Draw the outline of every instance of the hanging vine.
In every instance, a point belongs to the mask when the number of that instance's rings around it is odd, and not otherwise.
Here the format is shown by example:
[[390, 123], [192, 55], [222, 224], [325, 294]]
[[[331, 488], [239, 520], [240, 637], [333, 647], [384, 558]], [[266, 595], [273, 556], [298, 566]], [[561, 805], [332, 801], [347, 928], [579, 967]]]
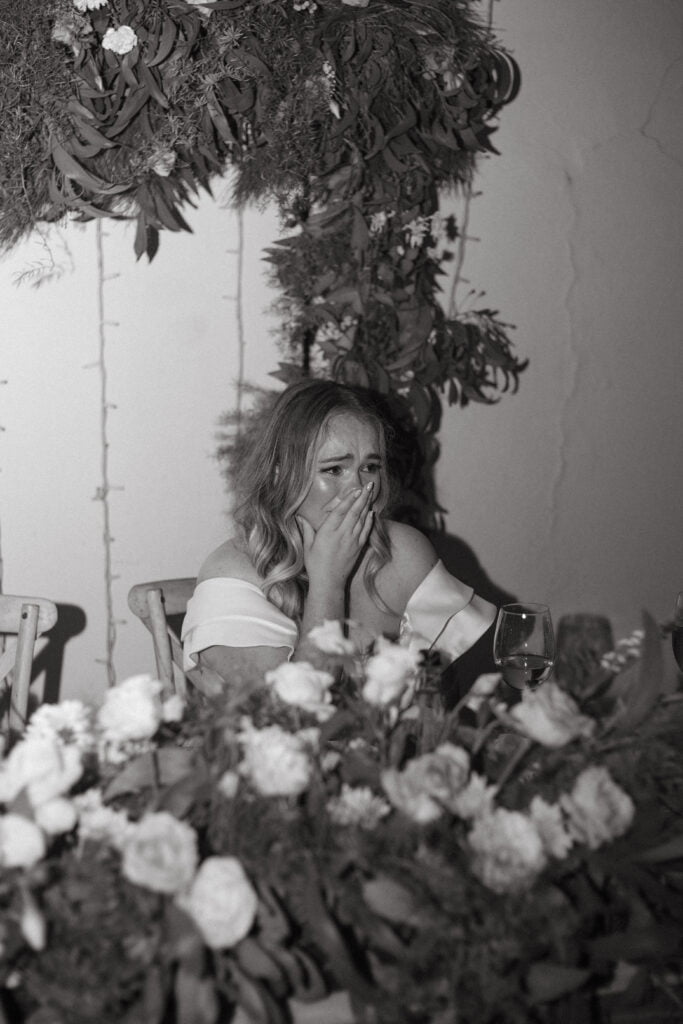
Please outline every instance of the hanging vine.
[[516, 389], [524, 363], [514, 356], [505, 323], [489, 308], [443, 311], [439, 285], [454, 242], [465, 243], [454, 220], [438, 217], [438, 195], [449, 189], [469, 191], [478, 155], [494, 151], [491, 137], [500, 108], [515, 96], [519, 79], [515, 62], [496, 41], [476, 0], [222, 0], [211, 2], [155, 0], [10, 0], [0, 31], [9, 60], [0, 70], [0, 85], [16, 97], [16, 108], [6, 115], [14, 149], [0, 158], [0, 244], [9, 245], [38, 222], [65, 216], [136, 218], [135, 253], [154, 258], [161, 230], [187, 230], [183, 207], [230, 166], [235, 172], [235, 202], [275, 201], [288, 234], [269, 250], [273, 276], [282, 293], [283, 357], [276, 375], [287, 382], [300, 374], [319, 374], [372, 387], [385, 394], [398, 419], [414, 432], [421, 449], [410, 499], [417, 517], [434, 505], [427, 480], [439, 450], [437, 439], [442, 403], [492, 402], [503, 392]]

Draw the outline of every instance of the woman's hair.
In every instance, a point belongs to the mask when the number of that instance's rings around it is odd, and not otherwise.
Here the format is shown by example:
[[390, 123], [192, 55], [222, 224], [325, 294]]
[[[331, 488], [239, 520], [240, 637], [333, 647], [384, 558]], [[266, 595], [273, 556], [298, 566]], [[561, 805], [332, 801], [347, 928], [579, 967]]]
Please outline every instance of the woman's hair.
[[237, 500], [234, 516], [253, 564], [264, 581], [264, 592], [284, 613], [299, 621], [308, 584], [304, 564], [302, 536], [295, 516], [311, 485], [317, 452], [331, 418], [343, 414], [351, 415], [377, 428], [380, 448], [380, 493], [373, 506], [375, 519], [369, 542], [370, 552], [364, 575], [366, 587], [377, 605], [388, 611], [375, 586], [376, 575], [390, 558], [390, 543], [384, 515], [392, 499], [392, 486], [387, 469], [386, 444], [390, 428], [371, 393], [358, 388], [326, 380], [306, 380], [289, 386], [280, 393], [271, 409], [252, 433], [246, 452], [234, 472]]

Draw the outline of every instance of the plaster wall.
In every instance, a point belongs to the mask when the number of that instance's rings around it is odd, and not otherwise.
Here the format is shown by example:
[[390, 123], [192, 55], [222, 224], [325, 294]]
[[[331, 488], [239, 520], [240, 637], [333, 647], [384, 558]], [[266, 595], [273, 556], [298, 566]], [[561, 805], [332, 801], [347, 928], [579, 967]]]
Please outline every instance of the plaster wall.
[[[683, 6], [676, 0], [502, 0], [493, 7], [498, 33], [522, 66], [520, 97], [503, 113], [494, 141], [501, 154], [482, 162], [471, 211], [461, 303], [469, 287], [487, 291], [483, 301], [513, 325], [518, 355], [531, 360], [517, 395], [503, 397], [498, 405], [445, 411], [438, 479], [449, 530], [470, 545], [489, 579], [512, 594], [550, 603], [556, 618], [567, 611], [599, 611], [610, 615], [617, 637], [638, 625], [641, 606], [663, 619], [683, 581], [682, 366], [681, 352], [683, 236]], [[144, 579], [194, 574], [203, 556], [226, 535], [228, 498], [214, 457], [218, 418], [234, 405], [240, 353], [235, 296], [237, 215], [206, 196], [188, 216], [194, 235], [165, 235], [153, 264], [134, 261], [132, 227], [107, 222], [102, 243], [110, 530], [116, 634], [113, 660], [118, 678], [153, 668], [151, 643], [125, 606], [128, 587]], [[0, 545], [3, 591], [49, 596], [62, 604], [68, 638], [61, 674], [61, 696], [99, 697], [106, 686], [107, 621], [102, 487], [102, 397], [96, 228], [91, 224], [50, 232], [50, 258], [39, 235], [28, 239], [0, 261]], [[250, 210], [244, 215], [244, 293], [245, 379], [264, 384], [278, 359], [262, 250], [281, 233], [273, 212]], [[60, 277], [37, 288], [13, 284], [16, 276], [51, 258], [64, 268]]]

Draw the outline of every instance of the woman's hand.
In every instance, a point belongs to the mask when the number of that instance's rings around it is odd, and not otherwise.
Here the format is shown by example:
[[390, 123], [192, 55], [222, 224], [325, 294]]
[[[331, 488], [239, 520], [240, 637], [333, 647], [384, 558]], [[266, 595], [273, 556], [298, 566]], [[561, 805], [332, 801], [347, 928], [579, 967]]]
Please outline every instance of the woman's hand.
[[343, 589], [366, 544], [373, 525], [373, 512], [370, 505], [373, 492], [373, 482], [355, 490], [341, 498], [335, 498], [326, 509], [326, 517], [316, 531], [302, 516], [296, 517], [302, 533], [304, 548], [304, 560], [311, 589], [334, 587]]

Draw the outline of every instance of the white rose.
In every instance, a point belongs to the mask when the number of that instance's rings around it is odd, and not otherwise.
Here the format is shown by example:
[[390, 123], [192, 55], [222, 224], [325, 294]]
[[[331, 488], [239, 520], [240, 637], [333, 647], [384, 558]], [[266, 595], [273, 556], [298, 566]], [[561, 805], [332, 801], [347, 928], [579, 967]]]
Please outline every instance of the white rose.
[[362, 691], [363, 698], [370, 704], [384, 706], [400, 699], [406, 691], [412, 692], [415, 684], [416, 674], [420, 664], [421, 656], [419, 651], [399, 645], [380, 637], [376, 643], [375, 652], [369, 659], [365, 668], [365, 681]]
[[37, 863], [45, 854], [46, 850], [45, 839], [42, 831], [35, 823], [20, 815], [10, 813], [0, 817], [0, 866], [5, 868], [20, 867], [30, 867]]
[[10, 803], [24, 788], [34, 808], [56, 796], [66, 793], [82, 774], [81, 754], [75, 745], [63, 746], [54, 737], [30, 736], [18, 742], [13, 748], [0, 769], [0, 803]]
[[191, 826], [175, 818], [172, 814], [163, 811], [145, 815], [130, 831], [124, 841], [122, 871], [129, 880], [140, 886], [162, 893], [176, 893], [188, 887], [194, 876], [198, 859], [196, 833]]
[[56, 835], [65, 833], [70, 831], [75, 827], [78, 817], [74, 804], [63, 797], [56, 797], [47, 801], [36, 808], [34, 815], [36, 823], [49, 835]]
[[97, 714], [97, 721], [106, 741], [117, 744], [132, 740], [150, 739], [158, 730], [163, 718], [163, 711], [161, 697], [162, 683], [146, 674], [131, 677], [107, 691], [104, 701]]
[[341, 624], [338, 620], [324, 620], [322, 625], [314, 627], [308, 634], [310, 640], [321, 652], [339, 655], [353, 655], [356, 651], [356, 646], [353, 641], [343, 635]]
[[130, 52], [137, 44], [138, 38], [132, 27], [123, 25], [117, 29], [112, 28], [108, 28], [102, 40], [102, 47], [119, 55], [124, 55]]
[[178, 903], [193, 918], [207, 946], [213, 949], [221, 949], [233, 946], [246, 936], [251, 929], [258, 905], [258, 898], [238, 859], [228, 856], [211, 856], [201, 863], [188, 895], [179, 897]]
[[185, 709], [185, 703], [181, 697], [177, 694], [173, 694], [163, 701], [162, 706], [162, 720], [166, 723], [180, 722], [183, 717]]
[[558, 748], [578, 737], [589, 737], [595, 729], [595, 721], [580, 713], [575, 701], [555, 683], [550, 681], [536, 691], [524, 690], [521, 702], [510, 708], [510, 717], [518, 730], [529, 738], [551, 748]]
[[565, 858], [574, 841], [565, 827], [560, 806], [556, 804], [549, 804], [539, 796], [535, 796], [531, 802], [529, 809], [529, 814], [539, 833], [545, 850], [550, 856], [560, 859]]
[[312, 769], [307, 742], [295, 734], [289, 734], [276, 725], [259, 730], [248, 724], [242, 730], [240, 738], [244, 746], [244, 756], [240, 766], [240, 772], [247, 777], [261, 794], [267, 796], [294, 796], [304, 792], [310, 781]]
[[624, 834], [631, 825], [635, 811], [634, 803], [629, 795], [616, 784], [605, 766], [591, 766], [580, 773], [576, 779], [571, 793], [562, 795], [559, 801], [569, 820], [568, 828], [572, 837], [593, 849]]
[[499, 808], [489, 814], [478, 817], [468, 836], [469, 844], [475, 855], [472, 864], [472, 870], [486, 887], [498, 893], [522, 891], [531, 886], [546, 864], [546, 859], [541, 838], [536, 827], [530, 818], [518, 812]]
[[329, 690], [335, 680], [330, 673], [318, 670], [307, 662], [286, 662], [265, 674], [265, 680], [285, 703], [296, 706], [315, 715], [320, 722], [328, 718], [334, 713]]

